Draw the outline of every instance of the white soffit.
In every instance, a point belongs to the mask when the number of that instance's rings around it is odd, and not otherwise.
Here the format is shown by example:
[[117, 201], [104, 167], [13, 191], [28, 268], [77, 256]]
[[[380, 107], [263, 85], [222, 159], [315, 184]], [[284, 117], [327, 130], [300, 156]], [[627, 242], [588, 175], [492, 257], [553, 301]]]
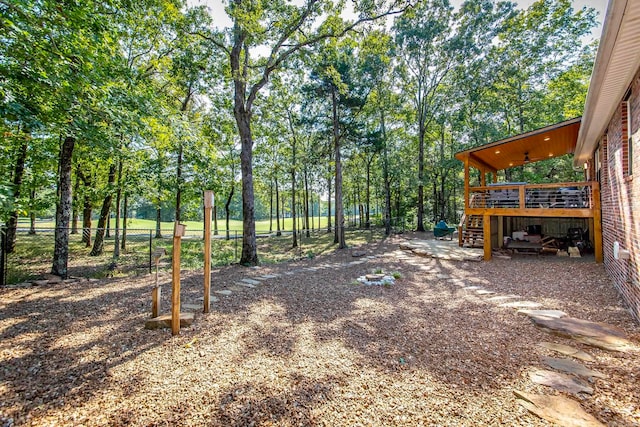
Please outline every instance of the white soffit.
[[590, 158], [616, 109], [621, 101], [640, 65], [640, 0], [610, 0], [607, 10], [603, 31], [591, 78], [575, 152], [574, 165], [579, 166]]

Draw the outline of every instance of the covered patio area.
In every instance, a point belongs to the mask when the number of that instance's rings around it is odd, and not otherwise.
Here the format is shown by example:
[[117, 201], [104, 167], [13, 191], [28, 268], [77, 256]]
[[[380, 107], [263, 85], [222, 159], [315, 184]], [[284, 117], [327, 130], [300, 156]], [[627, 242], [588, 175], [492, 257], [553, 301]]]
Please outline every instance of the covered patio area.
[[[498, 172], [517, 167], [574, 153], [581, 119], [576, 118], [457, 153], [455, 157], [464, 163], [465, 176], [464, 180], [465, 212], [459, 228], [459, 245], [482, 245], [485, 261], [492, 258], [492, 249], [502, 247], [506, 238], [525, 241], [524, 236], [512, 234], [526, 229], [515, 230], [516, 224], [521, 224], [525, 227], [538, 225], [540, 231], [535, 239], [543, 239], [542, 230], [556, 230], [560, 234], [579, 233], [581, 241], [587, 241], [593, 250], [596, 262], [602, 262], [602, 241], [600, 195], [599, 182], [593, 181], [545, 183], [506, 182], [498, 183]], [[471, 186], [471, 167], [479, 171], [479, 186]], [[558, 221], [570, 217], [573, 221]]]

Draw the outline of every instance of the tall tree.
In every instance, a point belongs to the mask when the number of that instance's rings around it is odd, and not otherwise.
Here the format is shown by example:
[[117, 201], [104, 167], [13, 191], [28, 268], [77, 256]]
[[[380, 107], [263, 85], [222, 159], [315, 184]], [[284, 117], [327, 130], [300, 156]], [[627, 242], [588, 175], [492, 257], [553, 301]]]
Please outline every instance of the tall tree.
[[[391, 14], [398, 13], [407, 6], [404, 0], [393, 0], [389, 2], [362, 2], [357, 4], [356, 11], [358, 18], [352, 22], [346, 22], [339, 17], [345, 4], [330, 1], [306, 0], [302, 6], [296, 6], [284, 0], [278, 0], [262, 3], [245, 0], [232, 0], [227, 11], [233, 22], [233, 28], [229, 34], [216, 34], [206, 37], [228, 55], [234, 94], [234, 113], [241, 142], [241, 159], [243, 214], [243, 243], [241, 263], [247, 265], [256, 265], [258, 261], [255, 226], [255, 209], [254, 202], [252, 112], [258, 94], [267, 84], [272, 73], [282, 67], [285, 61], [302, 49], [325, 39], [341, 37], [364, 22], [370, 22]], [[253, 62], [252, 49], [266, 46], [269, 52], [266, 58], [259, 57]]]

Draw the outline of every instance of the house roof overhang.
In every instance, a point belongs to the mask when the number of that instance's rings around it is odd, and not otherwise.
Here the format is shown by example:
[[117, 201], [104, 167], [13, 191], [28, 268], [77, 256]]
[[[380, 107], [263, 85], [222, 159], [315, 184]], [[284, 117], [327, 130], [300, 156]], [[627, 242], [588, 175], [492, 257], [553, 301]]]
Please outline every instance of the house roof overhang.
[[578, 166], [591, 158], [600, 138], [605, 131], [611, 118], [622, 99], [640, 65], [640, 0], [610, 0], [608, 5], [601, 38], [591, 78], [575, 152], [574, 165]]
[[519, 166], [529, 162], [545, 160], [574, 152], [581, 121], [579, 117], [548, 126], [471, 149], [456, 153], [455, 157], [459, 160], [464, 162], [467, 157], [470, 165], [481, 170], [493, 172]]

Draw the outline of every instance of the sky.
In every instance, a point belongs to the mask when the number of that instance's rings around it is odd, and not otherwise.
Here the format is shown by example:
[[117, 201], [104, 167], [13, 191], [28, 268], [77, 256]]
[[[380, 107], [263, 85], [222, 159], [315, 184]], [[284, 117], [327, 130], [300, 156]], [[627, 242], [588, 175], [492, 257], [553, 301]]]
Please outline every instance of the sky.
[[[214, 21], [215, 26], [222, 28], [230, 26], [231, 22], [224, 10], [224, 5], [227, 2], [223, 0], [188, 0], [188, 5], [206, 5], [209, 9]], [[590, 38], [584, 41], [588, 42], [592, 39], [599, 39], [602, 28], [602, 24], [608, 0], [572, 0], [574, 10], [578, 10], [585, 6], [591, 7], [595, 8], [598, 13], [598, 26], [594, 29]], [[526, 8], [536, 0], [515, 0], [519, 8]], [[454, 7], [458, 8], [464, 0], [451, 0]]]

